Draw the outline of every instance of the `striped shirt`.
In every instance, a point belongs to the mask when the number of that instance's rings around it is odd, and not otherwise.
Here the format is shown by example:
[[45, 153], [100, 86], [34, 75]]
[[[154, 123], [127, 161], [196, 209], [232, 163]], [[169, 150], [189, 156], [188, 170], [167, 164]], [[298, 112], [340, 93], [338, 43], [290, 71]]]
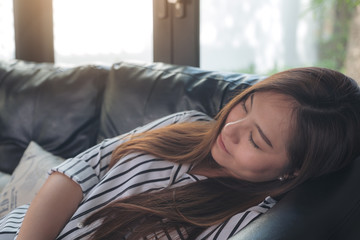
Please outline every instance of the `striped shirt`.
[[[204, 176], [190, 174], [191, 166], [186, 164], [178, 164], [157, 158], [151, 155], [142, 153], [134, 153], [127, 155], [121, 159], [108, 171], [108, 168], [113, 150], [118, 146], [129, 139], [132, 135], [176, 123], [191, 121], [211, 121], [211, 118], [204, 114], [196, 111], [187, 111], [170, 115], [138, 128], [126, 134], [110, 139], [104, 141], [73, 158], [69, 159], [60, 165], [52, 169], [49, 174], [55, 172], [59, 172], [64, 174], [80, 185], [83, 193], [83, 199], [78, 208], [57, 238], [58, 239], [88, 239], [98, 222], [89, 226], [84, 226], [83, 221], [93, 213], [102, 207], [113, 201], [132, 195], [150, 191], [157, 191], [165, 188], [176, 187], [206, 179]], [[261, 214], [265, 212], [275, 204], [275, 200], [268, 196], [262, 203], [243, 212], [236, 214], [227, 221], [219, 225], [210, 227], [201, 234], [197, 239], [228, 239], [254, 219]], [[5, 239], [11, 239], [16, 236], [19, 230], [24, 216], [28, 208], [28, 204], [16, 209], [0, 220], [0, 240]], [[182, 234], [179, 232], [180, 240]]]

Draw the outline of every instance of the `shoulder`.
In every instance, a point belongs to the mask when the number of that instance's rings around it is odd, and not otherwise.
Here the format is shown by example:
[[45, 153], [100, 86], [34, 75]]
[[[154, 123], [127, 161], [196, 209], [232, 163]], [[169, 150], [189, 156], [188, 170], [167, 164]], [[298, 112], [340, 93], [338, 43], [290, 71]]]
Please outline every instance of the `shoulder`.
[[211, 121], [213, 120], [211, 117], [204, 113], [196, 110], [187, 110], [189, 111], [185, 111], [179, 112], [169, 115], [166, 117], [165, 118], [171, 119], [174, 123], [183, 122], [203, 121]]
[[188, 111], [184, 111], [171, 114], [160, 118], [151, 122], [150, 122], [143, 126], [137, 128], [132, 131], [131, 134], [144, 132], [155, 129], [167, 126], [178, 123], [188, 122], [203, 121], [212, 121], [213, 119], [204, 113], [194, 110], [190, 110]]
[[259, 204], [255, 206], [251, 207], [244, 211], [236, 214], [226, 221], [218, 225], [215, 225], [205, 230], [197, 239], [228, 239], [235, 235], [242, 229], [250, 223], [261, 215], [265, 213], [276, 204], [276, 200], [270, 197], [266, 197], [266, 199]]

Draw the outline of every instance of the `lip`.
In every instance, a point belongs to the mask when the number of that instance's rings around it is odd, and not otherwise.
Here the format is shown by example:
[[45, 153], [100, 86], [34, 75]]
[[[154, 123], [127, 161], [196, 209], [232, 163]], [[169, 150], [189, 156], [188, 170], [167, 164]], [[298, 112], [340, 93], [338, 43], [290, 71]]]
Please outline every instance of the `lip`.
[[222, 136], [221, 133], [220, 133], [217, 140], [218, 144], [222, 150], [229, 154], [230, 154], [226, 148], [223, 142]]

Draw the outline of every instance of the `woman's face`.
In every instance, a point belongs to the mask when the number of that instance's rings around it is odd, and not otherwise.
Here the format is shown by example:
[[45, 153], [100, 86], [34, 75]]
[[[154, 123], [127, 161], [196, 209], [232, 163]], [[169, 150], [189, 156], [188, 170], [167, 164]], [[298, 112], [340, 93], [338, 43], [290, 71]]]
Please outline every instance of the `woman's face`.
[[224, 126], [211, 149], [211, 153], [215, 161], [222, 167], [228, 175], [241, 179], [254, 182], [259, 182], [273, 180], [285, 174], [285, 170], [289, 163], [286, 150], [286, 144], [289, 138], [291, 129], [291, 117], [293, 102], [291, 98], [284, 95], [272, 92], [256, 92], [235, 106], [230, 112], [227, 118]]

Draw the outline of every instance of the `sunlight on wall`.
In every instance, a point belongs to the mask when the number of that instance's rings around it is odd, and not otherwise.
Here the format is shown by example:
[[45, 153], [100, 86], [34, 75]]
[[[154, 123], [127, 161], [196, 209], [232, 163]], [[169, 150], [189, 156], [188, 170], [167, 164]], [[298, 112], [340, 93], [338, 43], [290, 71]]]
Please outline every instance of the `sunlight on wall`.
[[15, 58], [15, 48], [14, 31], [13, 10], [13, 1], [5, 0], [0, 0], [0, 59], [11, 59]]
[[309, 8], [310, 0], [244, 0], [240, 1], [230, 0], [219, 1], [215, 0], [205, 0], [200, 2], [200, 64], [202, 68], [229, 71], [236, 71], [262, 73], [266, 73], [277, 70], [297, 66], [310, 65], [316, 61], [316, 45], [315, 34], [316, 25], [312, 15], [308, 10]]
[[54, 22], [54, 37], [55, 59], [56, 63], [73, 63], [77, 64], [90, 63], [112, 63], [123, 60], [128, 60], [133, 59], [147, 61], [152, 61], [152, 1], [144, 0], [53, 0]]

